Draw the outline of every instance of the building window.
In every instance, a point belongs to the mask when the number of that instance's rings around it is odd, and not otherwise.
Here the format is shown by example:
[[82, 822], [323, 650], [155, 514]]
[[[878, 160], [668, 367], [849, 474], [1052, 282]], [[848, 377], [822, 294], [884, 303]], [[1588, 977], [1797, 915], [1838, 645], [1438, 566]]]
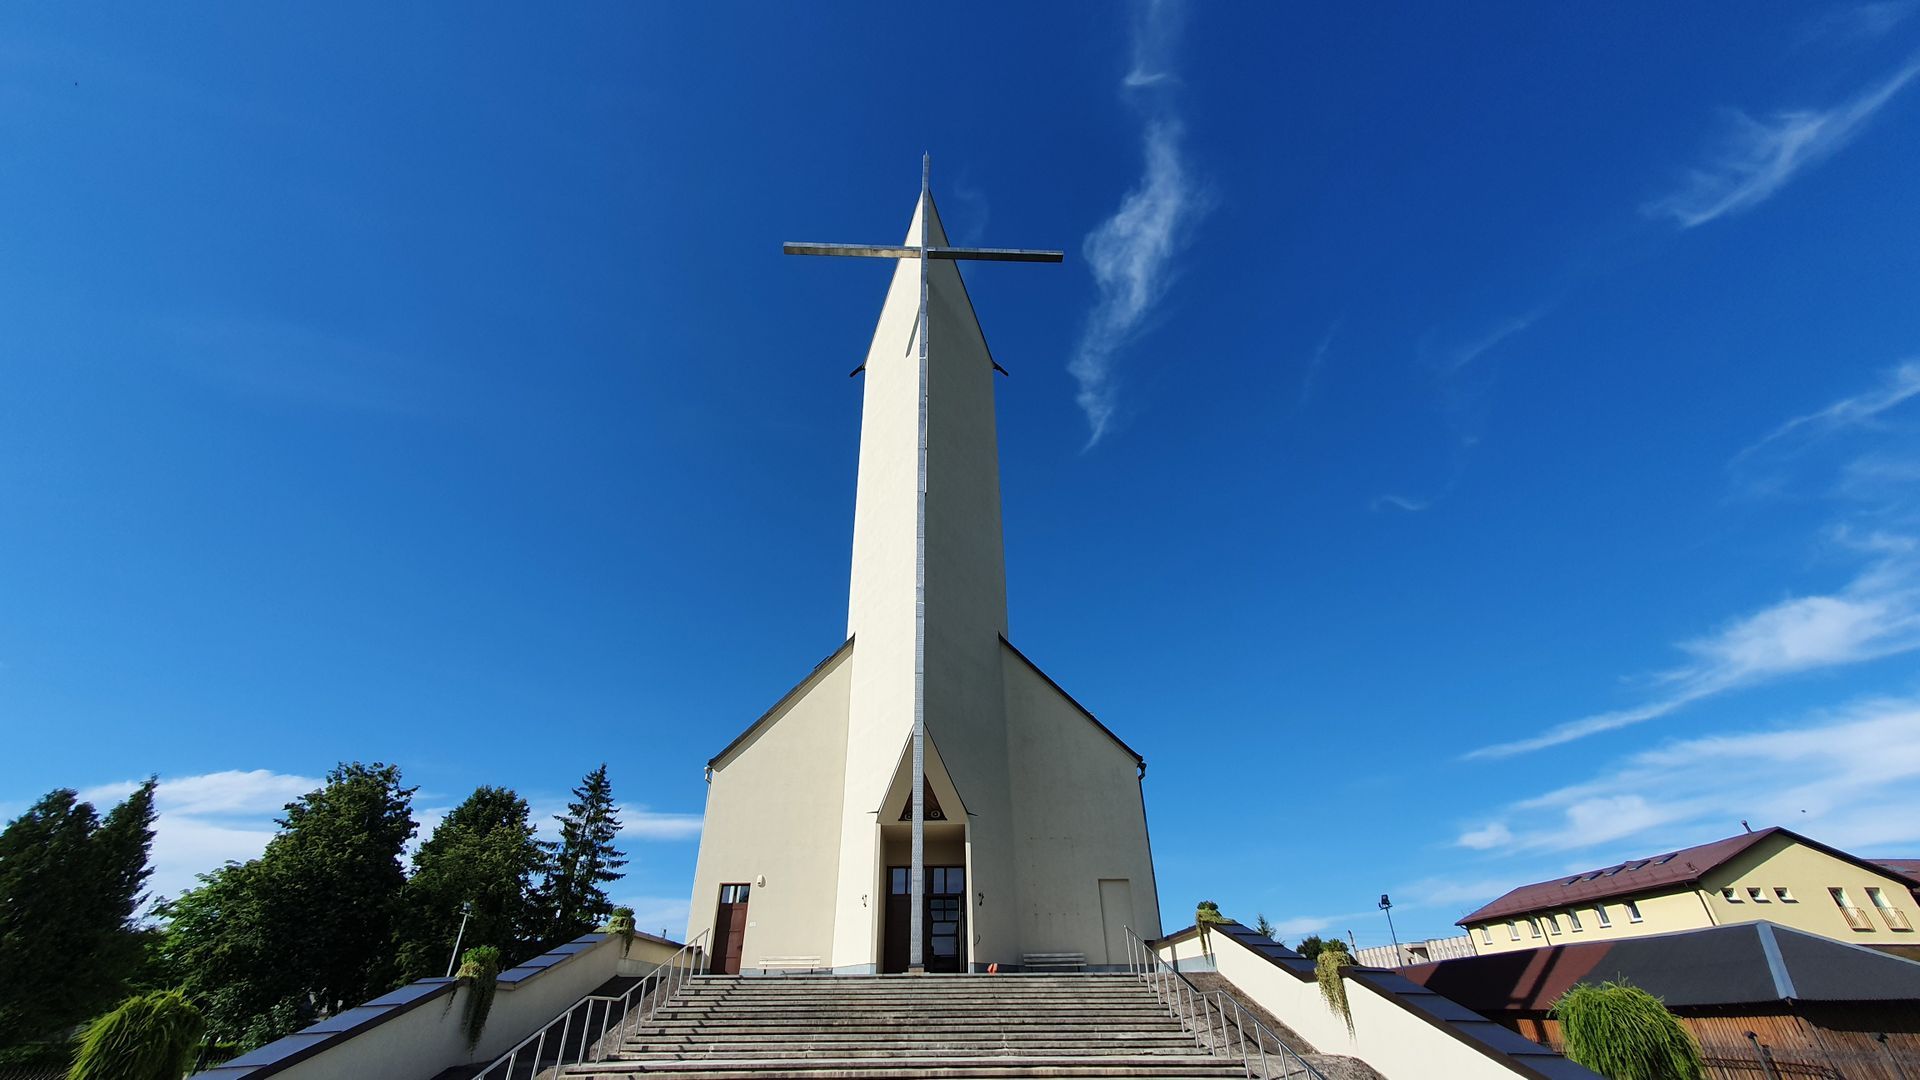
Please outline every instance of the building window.
[[1570, 909], [1567, 914], [1570, 925], [1572, 931], [1577, 932], [1583, 931], [1584, 928], [1576, 911]]
[[746, 884], [727, 884], [720, 887], [720, 902], [724, 904], [744, 903], [748, 901], [750, 886]]
[[1744, 902], [1736, 889], [1732, 887], [1726, 887], [1721, 890], [1723, 898], [1726, 902], [1736, 904]]
[[1773, 890], [1777, 899], [1784, 903], [1796, 903], [1798, 902], [1789, 889], [1784, 887], [1777, 887]]
[[1644, 921], [1641, 912], [1636, 902], [1632, 901], [1626, 901], [1623, 905], [1627, 911], [1631, 923], [1638, 923]]
[[1763, 888], [1750, 887], [1746, 890], [1750, 901], [1757, 903], [1770, 903], [1771, 901]]
[[1849, 927], [1859, 931], [1873, 931], [1874, 925], [1865, 911], [1853, 905], [1844, 888], [1829, 887], [1828, 891]]
[[1521, 937], [1518, 926], [1517, 921], [1509, 920], [1507, 926], [1512, 941], [1519, 941]]
[[1492, 936], [1490, 927], [1482, 925], [1479, 929], [1482, 944], [1488, 945], [1492, 945]]
[[1539, 939], [1543, 936], [1539, 920], [1534, 918], [1529, 918], [1528, 923], [1532, 938]]
[[1544, 921], [1550, 934], [1557, 935], [1561, 933], [1561, 928], [1558, 915], [1554, 913], [1550, 913], [1544, 917]]
[[1598, 926], [1602, 928], [1607, 928], [1611, 926], [1610, 918], [1607, 912], [1604, 904], [1595, 904], [1594, 909]]

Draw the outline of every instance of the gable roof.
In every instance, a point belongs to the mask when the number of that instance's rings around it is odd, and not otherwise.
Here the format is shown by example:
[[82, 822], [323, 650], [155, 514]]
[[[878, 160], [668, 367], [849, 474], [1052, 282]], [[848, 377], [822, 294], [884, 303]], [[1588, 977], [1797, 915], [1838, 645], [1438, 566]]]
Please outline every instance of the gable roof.
[[1028, 657], [1001, 634], [1000, 641], [1015, 656], [1057, 692], [1076, 710], [1134, 759], [1144, 775], [1145, 761], [1141, 755], [1121, 739]]
[[1484, 1015], [1509, 1012], [1544, 1012], [1575, 984], [1626, 980], [1678, 1008], [1795, 1001], [1920, 1001], [1920, 963], [1764, 921], [1671, 933], [1564, 945], [1446, 960], [1399, 969], [1399, 973]]
[[1697, 882], [1701, 876], [1743, 852], [1767, 837], [1786, 831], [1775, 827], [1594, 870], [1519, 887], [1457, 921], [1459, 926], [1529, 912], [1574, 906], [1597, 900], [1639, 894]]
[[724, 759], [764, 725], [768, 723], [827, 670], [835, 661], [851, 650], [855, 639], [850, 636], [840, 647], [816, 664], [809, 674], [789, 690], [771, 707], [707, 762], [707, 768], [714, 768]]
[[1666, 891], [1678, 886], [1695, 886], [1702, 877], [1766, 839], [1779, 835], [1828, 855], [1881, 874], [1899, 874], [1892, 867], [1857, 857], [1784, 828], [1775, 826], [1651, 857], [1634, 859], [1608, 867], [1521, 886], [1456, 921], [1462, 926], [1523, 914], [1578, 906], [1596, 901]]
[[1875, 865], [1906, 880], [1917, 889], [1920, 889], [1920, 859], [1878, 859], [1873, 861]]

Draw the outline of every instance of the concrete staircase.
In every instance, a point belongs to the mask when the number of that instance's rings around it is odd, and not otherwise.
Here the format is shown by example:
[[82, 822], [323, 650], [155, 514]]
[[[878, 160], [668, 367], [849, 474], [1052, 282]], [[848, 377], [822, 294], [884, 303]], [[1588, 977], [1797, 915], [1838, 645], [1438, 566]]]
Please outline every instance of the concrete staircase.
[[600, 1062], [566, 1067], [561, 1075], [572, 1079], [659, 1076], [713, 1080], [762, 1080], [773, 1077], [916, 1078], [1113, 1077], [1246, 1077], [1237, 1057], [1231, 1061], [1199, 1048], [1138, 979], [1125, 975], [996, 975], [697, 977], [649, 1023], [632, 1032]]

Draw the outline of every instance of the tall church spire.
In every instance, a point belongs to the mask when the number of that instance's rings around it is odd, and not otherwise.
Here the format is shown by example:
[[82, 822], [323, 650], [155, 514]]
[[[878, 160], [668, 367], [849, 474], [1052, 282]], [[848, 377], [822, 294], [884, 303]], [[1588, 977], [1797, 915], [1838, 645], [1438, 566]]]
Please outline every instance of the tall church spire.
[[929, 731], [954, 726], [928, 714], [929, 688], [993, 668], [1007, 621], [992, 379], [994, 365], [959, 272], [956, 260], [1059, 261], [1060, 252], [951, 248], [931, 196], [928, 162], [923, 158], [922, 188], [905, 239], [899, 248], [789, 244], [789, 253], [893, 256], [896, 266], [867, 357], [848, 613], [848, 635], [864, 643], [854, 679], [855, 706], [849, 729], [849, 799], [863, 770], [884, 787], [892, 771], [864, 758], [907, 737], [911, 759], [911, 871], [913, 967], [920, 967], [924, 855], [923, 841], [925, 754]]

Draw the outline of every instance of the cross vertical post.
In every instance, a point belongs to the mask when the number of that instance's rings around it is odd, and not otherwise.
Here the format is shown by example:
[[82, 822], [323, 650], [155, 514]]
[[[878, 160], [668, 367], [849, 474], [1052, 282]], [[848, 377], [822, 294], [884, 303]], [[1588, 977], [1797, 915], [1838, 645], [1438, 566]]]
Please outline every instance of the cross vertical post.
[[[918, 379], [917, 394], [918, 417], [915, 546], [913, 714], [912, 718], [910, 798], [911, 828], [909, 946], [909, 971], [925, 971], [925, 909], [927, 884], [925, 863], [926, 617], [926, 563], [929, 432], [929, 273], [932, 260], [1061, 263], [1065, 253], [1055, 250], [937, 246], [931, 243], [932, 207], [930, 183], [930, 155], [923, 155], [919, 211], [921, 230], [918, 245], [836, 244], [787, 242], [782, 249], [787, 254], [918, 260], [919, 298], [916, 326]], [[967, 942], [960, 942], [963, 958], [970, 950]]]

